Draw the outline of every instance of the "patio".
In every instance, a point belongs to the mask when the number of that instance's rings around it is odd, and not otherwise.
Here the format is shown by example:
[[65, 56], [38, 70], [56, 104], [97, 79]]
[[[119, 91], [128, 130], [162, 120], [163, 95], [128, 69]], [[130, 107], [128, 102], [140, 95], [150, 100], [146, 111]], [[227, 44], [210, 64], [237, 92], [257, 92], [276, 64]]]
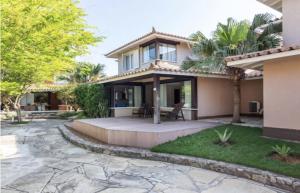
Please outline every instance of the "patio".
[[[123, 117], [116, 118], [87, 119], [77, 120], [67, 125], [67, 126], [78, 132], [88, 136], [105, 143], [109, 144], [126, 146], [146, 148], [150, 148], [156, 145], [170, 141], [176, 139], [177, 137], [189, 135], [200, 131], [209, 128], [226, 123], [227, 118], [225, 119], [212, 119], [198, 120], [184, 121], [180, 120], [174, 121], [164, 121], [159, 124], [153, 124], [153, 120], [151, 118], [143, 119], [139, 118]], [[257, 118], [246, 117], [245, 121], [246, 119], [250, 123], [257, 120]]]
[[96, 139], [108, 144], [136, 147], [146, 148], [150, 148], [156, 145], [172, 140], [176, 139], [178, 137], [187, 135], [192, 134], [207, 128], [215, 126], [221, 124], [219, 123], [196, 121], [171, 121], [161, 122], [161, 124], [153, 124], [153, 120], [151, 118], [143, 119], [139, 119], [128, 117], [119, 117], [117, 118], [86, 119], [80, 120], [76, 120], [70, 124], [68, 126], [77, 131], [88, 136]]

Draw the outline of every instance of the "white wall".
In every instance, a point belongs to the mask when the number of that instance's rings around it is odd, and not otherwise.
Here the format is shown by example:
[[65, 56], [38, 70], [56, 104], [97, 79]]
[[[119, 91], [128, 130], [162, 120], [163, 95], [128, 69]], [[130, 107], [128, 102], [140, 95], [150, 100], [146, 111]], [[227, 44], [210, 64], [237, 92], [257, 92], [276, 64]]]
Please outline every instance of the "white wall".
[[123, 53], [123, 58], [122, 55], [119, 56], [118, 61], [119, 61], [118, 64], [118, 73], [120, 74], [126, 72], [125, 68], [124, 70], [123, 62], [124, 64], [123, 60], [125, 60], [125, 55], [129, 55], [133, 54], [133, 69], [130, 70], [133, 70], [137, 68], [139, 68], [139, 52], [138, 48], [136, 48], [132, 49], [132, 50], [125, 53]]
[[22, 97], [20, 102], [21, 106], [25, 106], [29, 104], [31, 105], [34, 104], [34, 94], [30, 93], [28, 93], [23, 96]]
[[300, 0], [284, 0], [282, 1], [283, 5], [282, 4], [283, 9], [282, 11], [283, 13], [283, 42], [284, 46], [289, 46], [300, 45]]
[[188, 56], [192, 56], [193, 54], [191, 47], [188, 46], [187, 43], [179, 43], [181, 44], [177, 44], [177, 63], [178, 65], [182, 65], [182, 63], [185, 59], [186, 60], [187, 55]]

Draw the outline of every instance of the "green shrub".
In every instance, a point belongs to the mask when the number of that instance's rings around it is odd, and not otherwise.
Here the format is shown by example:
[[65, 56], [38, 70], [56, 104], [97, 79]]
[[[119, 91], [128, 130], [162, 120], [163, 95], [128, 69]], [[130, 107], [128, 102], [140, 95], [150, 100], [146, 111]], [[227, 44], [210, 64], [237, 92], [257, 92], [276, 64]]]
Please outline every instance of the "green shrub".
[[105, 94], [104, 87], [102, 84], [82, 84], [77, 87], [74, 92], [76, 97], [75, 101], [80, 107], [88, 117], [94, 117], [92, 118], [101, 117], [107, 117], [109, 108], [108, 107], [108, 101]]

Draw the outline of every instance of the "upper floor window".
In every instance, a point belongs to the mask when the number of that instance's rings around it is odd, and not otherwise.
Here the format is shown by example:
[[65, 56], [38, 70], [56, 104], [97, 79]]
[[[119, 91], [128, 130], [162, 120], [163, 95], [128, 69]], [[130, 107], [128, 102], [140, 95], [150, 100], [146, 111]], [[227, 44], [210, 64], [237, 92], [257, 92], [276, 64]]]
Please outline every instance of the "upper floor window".
[[124, 61], [123, 62], [124, 68], [126, 71], [132, 69], [133, 69], [133, 54], [128, 54], [130, 55], [125, 55], [124, 57]]
[[176, 45], [175, 45], [160, 43], [159, 46], [159, 58], [164, 61], [176, 62], [177, 58], [176, 49]]
[[143, 63], [146, 63], [152, 60], [155, 60], [156, 58], [156, 54], [155, 43], [153, 43], [149, 45], [144, 47], [143, 50]]

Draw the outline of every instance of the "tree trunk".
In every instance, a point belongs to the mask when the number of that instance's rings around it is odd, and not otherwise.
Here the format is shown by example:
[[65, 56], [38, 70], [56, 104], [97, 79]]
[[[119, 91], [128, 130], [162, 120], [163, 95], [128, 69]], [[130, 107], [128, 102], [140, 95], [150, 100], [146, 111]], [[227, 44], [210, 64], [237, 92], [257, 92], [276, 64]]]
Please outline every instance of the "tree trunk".
[[21, 98], [21, 96], [17, 96], [14, 103], [14, 109], [16, 110], [17, 116], [17, 121], [20, 122], [22, 121], [21, 110], [20, 102]]
[[240, 91], [240, 79], [238, 77], [234, 77], [233, 82], [233, 104], [234, 102], [233, 111], [233, 117], [232, 122], [235, 123], [239, 123], [241, 122], [240, 115], [240, 104], [241, 100]]

